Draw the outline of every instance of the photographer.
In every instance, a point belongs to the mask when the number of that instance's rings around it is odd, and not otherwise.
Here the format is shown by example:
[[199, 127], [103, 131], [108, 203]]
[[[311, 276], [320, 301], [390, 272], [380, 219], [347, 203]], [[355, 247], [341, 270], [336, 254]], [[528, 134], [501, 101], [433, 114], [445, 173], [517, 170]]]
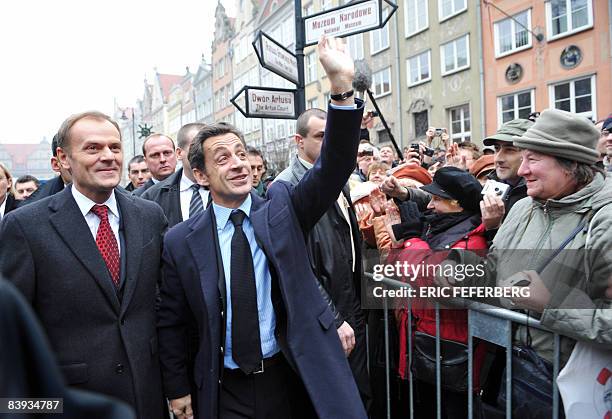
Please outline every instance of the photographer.
[[500, 226], [505, 216], [516, 202], [528, 195], [525, 180], [517, 174], [522, 160], [520, 149], [513, 145], [513, 141], [521, 136], [533, 125], [532, 121], [524, 119], [516, 119], [506, 123], [494, 134], [484, 139], [485, 146], [493, 146], [495, 150], [494, 158], [495, 172], [490, 175], [488, 179], [506, 184], [510, 187], [503, 197], [486, 194], [480, 204], [483, 222], [487, 230], [487, 236], [492, 239]]

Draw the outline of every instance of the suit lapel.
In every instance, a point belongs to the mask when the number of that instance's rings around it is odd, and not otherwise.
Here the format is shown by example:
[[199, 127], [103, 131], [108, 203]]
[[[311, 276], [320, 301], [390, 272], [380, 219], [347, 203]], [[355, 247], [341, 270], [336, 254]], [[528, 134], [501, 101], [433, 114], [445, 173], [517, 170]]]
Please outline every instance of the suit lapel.
[[119, 301], [106, 265], [100, 253], [90, 230], [72, 195], [71, 187], [67, 187], [61, 192], [53, 196], [49, 204], [51, 212], [49, 220], [66, 245], [90, 273], [115, 311], [119, 314]]
[[138, 273], [141, 262], [143, 242], [143, 221], [141, 215], [132, 202], [134, 198], [125, 194], [117, 193], [115, 195], [118, 203], [125, 245], [126, 269], [125, 281], [121, 312], [125, 312], [134, 293], [139, 277]]
[[[191, 278], [195, 281], [189, 289], [201, 289], [209, 320], [218, 318], [221, 309], [219, 305], [220, 295], [220, 275], [215, 244], [217, 240], [217, 232], [213, 229], [212, 214], [213, 210], [210, 206], [204, 213], [194, 220], [195, 222], [192, 226], [192, 230], [185, 238], [191, 252], [198, 268], [199, 276]], [[211, 323], [210, 328], [214, 327]]]

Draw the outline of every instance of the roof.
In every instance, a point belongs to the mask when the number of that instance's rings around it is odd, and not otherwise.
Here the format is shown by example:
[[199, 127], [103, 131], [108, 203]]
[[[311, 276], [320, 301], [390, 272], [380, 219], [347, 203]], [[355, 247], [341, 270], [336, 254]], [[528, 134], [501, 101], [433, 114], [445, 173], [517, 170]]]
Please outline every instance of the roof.
[[183, 76], [181, 75], [162, 74], [158, 73], [157, 75], [164, 100], [167, 101], [171, 90], [174, 84], [181, 83]]

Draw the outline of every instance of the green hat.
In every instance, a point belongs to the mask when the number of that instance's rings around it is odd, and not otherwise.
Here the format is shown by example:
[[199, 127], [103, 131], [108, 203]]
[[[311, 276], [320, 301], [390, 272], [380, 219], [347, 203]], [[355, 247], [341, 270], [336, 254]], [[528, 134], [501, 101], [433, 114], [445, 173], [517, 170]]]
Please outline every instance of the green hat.
[[532, 121], [525, 119], [514, 119], [502, 125], [498, 131], [494, 134], [484, 139], [483, 142], [485, 146], [491, 146], [499, 141], [511, 143], [518, 137], [522, 136], [534, 123]]
[[514, 146], [578, 162], [590, 164], [596, 163], [599, 155], [596, 150], [596, 146], [599, 139], [600, 133], [592, 122], [585, 117], [557, 109], [550, 109], [543, 111], [532, 127], [527, 130], [522, 136], [513, 140]]

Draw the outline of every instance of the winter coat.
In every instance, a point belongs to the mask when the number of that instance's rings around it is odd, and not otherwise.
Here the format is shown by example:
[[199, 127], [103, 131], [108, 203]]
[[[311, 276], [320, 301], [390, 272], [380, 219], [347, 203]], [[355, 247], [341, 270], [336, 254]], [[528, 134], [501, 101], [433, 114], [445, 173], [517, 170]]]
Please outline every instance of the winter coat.
[[[480, 223], [480, 215], [478, 214], [465, 220], [430, 238], [426, 241], [420, 238], [412, 238], [405, 241], [402, 250], [391, 251], [387, 260], [387, 264], [394, 264], [398, 261], [417, 265], [423, 262], [427, 265], [434, 265], [443, 261], [445, 257], [444, 249], [459, 249], [482, 250], [487, 248], [484, 225]], [[440, 338], [467, 344], [467, 311], [459, 309], [440, 309]], [[436, 318], [435, 311], [430, 300], [412, 299], [411, 311], [413, 318], [413, 330], [425, 333], [432, 336], [436, 336]], [[401, 308], [397, 314], [398, 320], [400, 346], [399, 373], [401, 377], [407, 378], [407, 325], [408, 313], [405, 308]], [[433, 277], [421, 276], [412, 283], [415, 287], [428, 286], [433, 285]], [[482, 359], [484, 347], [476, 353], [475, 372], [479, 369]], [[378, 236], [379, 244], [386, 242], [385, 238]], [[375, 231], [380, 232], [380, 223], [376, 222]]]
[[[611, 301], [604, 296], [612, 270], [612, 178], [597, 173], [593, 181], [577, 192], [559, 199], [551, 199], [543, 202], [527, 197], [515, 204], [496, 235], [486, 261], [488, 285], [508, 286], [508, 278], [517, 272], [537, 269], [562, 243], [581, 222], [588, 221], [586, 227], [573, 238], [565, 248], [539, 275], [551, 293], [551, 298], [540, 319], [543, 325], [558, 333], [576, 339], [612, 345], [612, 309]], [[549, 360], [553, 359], [553, 338], [550, 333], [530, 328], [532, 345], [539, 355]], [[573, 339], [561, 338], [561, 363], [563, 366], [570, 354], [574, 344]], [[467, 252], [463, 254], [454, 253], [449, 256], [460, 263], [480, 263], [480, 257]], [[527, 341], [527, 329], [521, 325], [515, 332], [515, 341], [524, 345]]]

